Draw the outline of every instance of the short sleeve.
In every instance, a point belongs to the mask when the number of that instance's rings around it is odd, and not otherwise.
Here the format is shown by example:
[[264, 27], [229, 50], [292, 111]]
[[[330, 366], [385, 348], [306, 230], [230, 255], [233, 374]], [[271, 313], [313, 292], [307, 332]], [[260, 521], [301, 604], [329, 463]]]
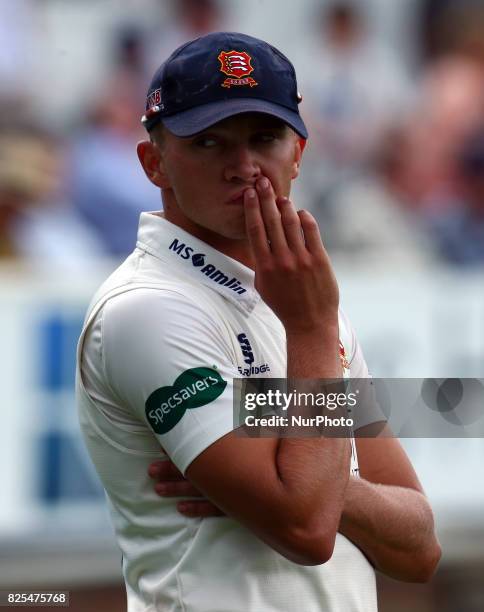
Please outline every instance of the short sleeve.
[[352, 329], [353, 335], [353, 348], [351, 356], [349, 363], [350, 369], [350, 378], [371, 378], [366, 361], [364, 357], [362, 349]]
[[340, 311], [340, 319], [345, 346], [349, 347], [349, 370], [350, 374], [349, 378], [354, 380], [353, 385], [350, 381], [350, 392], [357, 392], [357, 396], [356, 404], [352, 410], [352, 416], [354, 419], [354, 431], [373, 423], [385, 421], [387, 420], [378, 403], [373, 382], [360, 344], [357, 339], [356, 334], [347, 316]]
[[169, 290], [147, 288], [132, 290], [110, 299], [104, 306], [102, 337], [104, 369], [108, 384], [121, 402], [151, 429], [175, 465], [184, 473], [192, 461], [206, 448], [233, 429], [233, 378], [238, 376], [235, 358], [230, 340], [230, 335], [223, 318], [206, 299]]

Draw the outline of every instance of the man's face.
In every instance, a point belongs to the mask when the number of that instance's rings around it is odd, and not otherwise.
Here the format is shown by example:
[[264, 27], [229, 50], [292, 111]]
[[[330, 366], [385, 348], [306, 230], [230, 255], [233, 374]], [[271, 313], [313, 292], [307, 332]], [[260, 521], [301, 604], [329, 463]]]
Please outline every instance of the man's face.
[[245, 239], [245, 228], [243, 193], [249, 187], [253, 187], [256, 180], [262, 176], [269, 178], [277, 196], [289, 196], [292, 179], [297, 176], [301, 153], [301, 142], [295, 133], [281, 121], [268, 115], [249, 113], [225, 119], [193, 137], [179, 138], [164, 129], [162, 144], [159, 148], [162, 172], [161, 184], [166, 217], [192, 233], [200, 235], [197, 226], [229, 239]]

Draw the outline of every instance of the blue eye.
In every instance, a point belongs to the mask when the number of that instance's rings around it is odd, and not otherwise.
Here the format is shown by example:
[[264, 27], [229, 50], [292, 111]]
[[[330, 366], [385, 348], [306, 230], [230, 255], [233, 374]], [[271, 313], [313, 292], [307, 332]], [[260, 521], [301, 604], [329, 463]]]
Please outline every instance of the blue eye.
[[266, 143], [274, 141], [276, 139], [276, 135], [272, 132], [262, 132], [258, 134], [257, 133], [256, 139], [260, 141], [261, 142]]
[[201, 137], [195, 141], [195, 143], [198, 147], [205, 148], [211, 148], [217, 145], [217, 141], [215, 138], [207, 136], [208, 137]]

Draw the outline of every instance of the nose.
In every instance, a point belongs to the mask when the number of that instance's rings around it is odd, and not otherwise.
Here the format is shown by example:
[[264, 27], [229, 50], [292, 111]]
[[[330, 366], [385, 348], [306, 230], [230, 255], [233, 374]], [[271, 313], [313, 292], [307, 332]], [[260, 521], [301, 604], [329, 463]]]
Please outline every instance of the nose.
[[225, 168], [225, 179], [231, 182], [252, 183], [261, 175], [261, 170], [255, 154], [246, 144], [240, 144], [227, 153]]

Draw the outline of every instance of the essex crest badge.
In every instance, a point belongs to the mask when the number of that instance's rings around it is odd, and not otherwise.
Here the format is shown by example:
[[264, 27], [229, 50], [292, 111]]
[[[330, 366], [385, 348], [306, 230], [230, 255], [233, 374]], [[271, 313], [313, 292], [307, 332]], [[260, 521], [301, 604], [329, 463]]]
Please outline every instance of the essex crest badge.
[[232, 50], [228, 52], [223, 51], [219, 54], [218, 59], [221, 65], [220, 71], [229, 77], [224, 80], [221, 87], [229, 88], [233, 86], [243, 86], [248, 85], [252, 88], [258, 84], [253, 78], [249, 76], [254, 70], [251, 64], [252, 58], [247, 52]]

